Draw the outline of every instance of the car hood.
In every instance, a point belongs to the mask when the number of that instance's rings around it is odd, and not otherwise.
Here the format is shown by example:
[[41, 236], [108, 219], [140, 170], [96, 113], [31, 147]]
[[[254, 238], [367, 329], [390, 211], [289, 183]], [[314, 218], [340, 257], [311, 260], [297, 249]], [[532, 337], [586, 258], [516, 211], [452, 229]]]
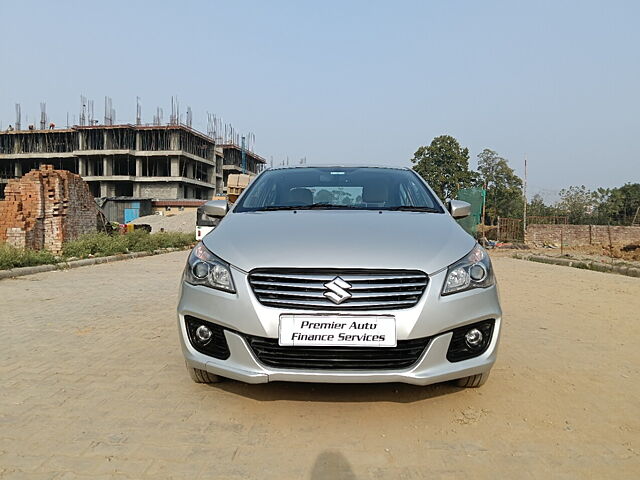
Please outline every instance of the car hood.
[[221, 259], [246, 272], [256, 268], [352, 268], [385, 269], [416, 269], [432, 274], [447, 267], [462, 257], [474, 247], [475, 240], [463, 230], [449, 215], [419, 212], [379, 211], [300, 210], [296, 211], [249, 212], [228, 214], [213, 231], [206, 236], [203, 241], [206, 247]]

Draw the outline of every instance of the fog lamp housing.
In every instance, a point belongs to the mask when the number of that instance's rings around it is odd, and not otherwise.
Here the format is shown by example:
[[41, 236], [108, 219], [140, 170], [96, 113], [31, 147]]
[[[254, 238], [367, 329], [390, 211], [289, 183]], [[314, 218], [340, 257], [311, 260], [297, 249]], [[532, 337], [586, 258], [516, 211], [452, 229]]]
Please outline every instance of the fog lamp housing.
[[218, 325], [196, 317], [185, 315], [184, 319], [189, 342], [194, 349], [199, 352], [218, 359], [225, 360], [230, 357], [230, 351], [225, 337], [224, 328]]
[[447, 354], [447, 359], [451, 362], [456, 362], [476, 357], [484, 353], [490, 345], [495, 323], [494, 318], [457, 328], [452, 331], [452, 336]]

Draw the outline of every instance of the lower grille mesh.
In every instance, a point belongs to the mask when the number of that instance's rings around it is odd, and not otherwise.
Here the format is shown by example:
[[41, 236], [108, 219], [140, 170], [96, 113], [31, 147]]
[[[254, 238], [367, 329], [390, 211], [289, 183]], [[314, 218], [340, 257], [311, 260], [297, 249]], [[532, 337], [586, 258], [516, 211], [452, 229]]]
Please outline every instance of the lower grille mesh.
[[261, 363], [271, 367], [292, 369], [383, 370], [406, 368], [416, 363], [429, 343], [430, 338], [399, 341], [397, 347], [320, 347], [298, 346], [280, 346], [277, 339], [247, 336], [246, 339], [252, 350]]

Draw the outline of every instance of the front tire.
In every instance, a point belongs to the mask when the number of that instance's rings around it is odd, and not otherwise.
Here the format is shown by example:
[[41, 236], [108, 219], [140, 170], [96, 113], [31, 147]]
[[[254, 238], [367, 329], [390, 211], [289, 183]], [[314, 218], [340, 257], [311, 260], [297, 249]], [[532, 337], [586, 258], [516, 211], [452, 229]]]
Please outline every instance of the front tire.
[[456, 380], [456, 386], [464, 388], [477, 388], [481, 386], [486, 382], [489, 377], [489, 371], [484, 373], [470, 376], [462, 378]]
[[222, 381], [222, 377], [208, 372], [207, 371], [191, 367], [187, 365], [187, 369], [192, 380], [196, 383], [201, 383], [208, 384], [217, 383]]

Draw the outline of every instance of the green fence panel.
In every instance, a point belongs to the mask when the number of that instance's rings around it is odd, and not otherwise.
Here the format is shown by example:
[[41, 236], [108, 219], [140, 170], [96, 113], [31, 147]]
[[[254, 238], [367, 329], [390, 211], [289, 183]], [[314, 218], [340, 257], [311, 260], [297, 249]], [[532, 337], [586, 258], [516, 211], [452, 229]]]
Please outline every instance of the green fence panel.
[[486, 193], [486, 190], [477, 187], [475, 188], [465, 188], [458, 191], [457, 199], [470, 203], [471, 207], [471, 214], [467, 217], [463, 219], [457, 220], [464, 230], [472, 236], [476, 235], [478, 223], [481, 223], [482, 209]]

